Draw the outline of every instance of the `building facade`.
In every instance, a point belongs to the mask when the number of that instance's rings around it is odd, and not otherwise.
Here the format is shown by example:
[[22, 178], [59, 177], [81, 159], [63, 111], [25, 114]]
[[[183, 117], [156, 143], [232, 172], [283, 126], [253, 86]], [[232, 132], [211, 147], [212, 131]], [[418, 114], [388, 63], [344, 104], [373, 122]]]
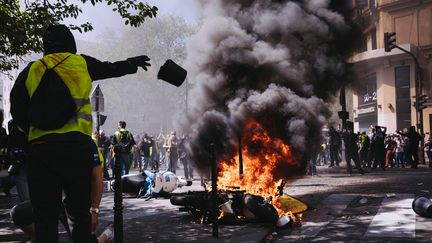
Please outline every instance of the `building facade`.
[[7, 122], [12, 119], [10, 112], [10, 101], [9, 96], [13, 86], [15, 79], [18, 75], [18, 70], [13, 70], [6, 74], [0, 74], [0, 81], [2, 84], [2, 101], [0, 106], [3, 111], [3, 115], [4, 117], [2, 126], [7, 128]]
[[[371, 125], [378, 125], [387, 127], [388, 134], [415, 125], [419, 128], [421, 123], [423, 127], [423, 132], [429, 132], [432, 128], [432, 108], [427, 108], [422, 111], [423, 118], [413, 105], [418, 91], [432, 97], [431, 89], [432, 59], [432, 0], [353, 0], [354, 13], [352, 18], [360, 27], [363, 32], [362, 45], [350, 59], [359, 80], [358, 84], [353, 89], [353, 108], [352, 112], [356, 131], [367, 131]], [[409, 52], [417, 59], [421, 70], [421, 86], [418, 78], [416, 66], [414, 59], [411, 55], [397, 48], [388, 53], [384, 51], [384, 32], [396, 32], [396, 45]]]

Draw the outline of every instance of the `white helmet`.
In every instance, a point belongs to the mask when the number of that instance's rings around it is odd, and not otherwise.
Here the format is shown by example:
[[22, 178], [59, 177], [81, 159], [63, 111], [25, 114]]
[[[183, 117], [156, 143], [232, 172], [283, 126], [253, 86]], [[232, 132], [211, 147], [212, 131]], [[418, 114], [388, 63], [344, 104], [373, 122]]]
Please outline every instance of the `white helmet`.
[[157, 172], [156, 174], [155, 172], [154, 185], [154, 192], [156, 193], [160, 193], [162, 190], [164, 182], [163, 181], [163, 177], [161, 173]]
[[163, 191], [168, 193], [174, 191], [178, 186], [179, 180], [177, 176], [174, 173], [167, 171], [161, 174], [163, 177]]

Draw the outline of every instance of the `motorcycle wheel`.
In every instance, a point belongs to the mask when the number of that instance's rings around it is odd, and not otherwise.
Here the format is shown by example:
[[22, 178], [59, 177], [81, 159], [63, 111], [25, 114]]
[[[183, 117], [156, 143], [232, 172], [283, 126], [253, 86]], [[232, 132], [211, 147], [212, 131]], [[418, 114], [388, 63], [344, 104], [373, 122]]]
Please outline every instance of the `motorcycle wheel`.
[[266, 202], [263, 197], [254, 195], [246, 194], [244, 197], [244, 203], [247, 208], [258, 218], [264, 222], [276, 223], [279, 217], [278, 213], [274, 206]]
[[181, 206], [189, 206], [193, 205], [196, 199], [194, 196], [186, 194], [185, 195], [179, 194], [181, 195], [174, 195], [170, 197], [170, 201], [172, 205]]

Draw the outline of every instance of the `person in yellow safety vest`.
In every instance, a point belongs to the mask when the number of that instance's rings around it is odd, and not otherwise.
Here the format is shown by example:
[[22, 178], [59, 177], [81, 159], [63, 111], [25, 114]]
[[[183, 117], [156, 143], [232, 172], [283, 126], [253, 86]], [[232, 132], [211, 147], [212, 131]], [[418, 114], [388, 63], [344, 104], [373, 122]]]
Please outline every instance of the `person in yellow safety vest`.
[[[91, 179], [93, 155], [91, 151], [92, 116], [89, 98], [93, 81], [136, 73], [139, 67], [147, 70], [149, 58], [143, 55], [116, 62], [103, 62], [89, 56], [76, 54], [76, 44], [72, 33], [66, 25], [50, 25], [43, 35], [44, 56], [40, 59], [29, 64], [19, 75], [10, 94], [11, 114], [13, 118], [26, 133], [30, 146], [31, 155], [29, 159], [29, 182], [30, 196], [35, 216], [36, 242], [58, 242], [58, 219], [60, 203], [64, 204], [68, 216], [73, 242], [85, 243], [91, 241], [91, 225], [95, 224], [98, 208], [91, 208]], [[62, 112], [64, 107], [58, 107], [57, 102], [51, 102], [52, 96], [61, 101], [67, 98], [68, 109], [72, 100], [75, 109], [61, 117], [54, 115]], [[51, 124], [39, 123], [52, 119], [60, 119], [60, 123], [56, 120], [55, 126]], [[56, 85], [59, 89], [53, 91], [47, 83]], [[66, 97], [57, 95], [60, 90]], [[62, 191], [66, 197], [62, 201]]]
[[126, 121], [119, 121], [118, 126], [118, 131], [115, 132], [112, 143], [114, 147], [114, 163], [120, 162], [121, 168], [121, 176], [129, 174], [129, 170], [133, 159], [132, 150], [133, 146], [136, 144], [133, 137], [132, 133], [126, 130]]

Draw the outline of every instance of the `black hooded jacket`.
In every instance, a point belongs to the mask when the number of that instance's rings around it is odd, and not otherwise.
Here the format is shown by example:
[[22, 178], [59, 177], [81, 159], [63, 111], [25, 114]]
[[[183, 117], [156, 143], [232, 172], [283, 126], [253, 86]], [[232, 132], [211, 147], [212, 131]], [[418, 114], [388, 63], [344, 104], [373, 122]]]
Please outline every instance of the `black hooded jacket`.
[[[81, 55], [85, 60], [87, 64], [87, 68], [90, 76], [93, 81], [98, 80], [123, 76], [127, 74], [137, 73], [137, 66], [126, 60], [115, 62], [102, 62], [95, 58], [85, 55]], [[32, 62], [19, 74], [12, 89], [10, 94], [11, 114], [15, 122], [28, 133], [29, 123], [27, 118], [27, 114], [23, 111], [22, 107], [28, 104], [30, 98], [27, 90], [25, 84], [30, 67], [34, 63]], [[55, 53], [68, 52], [75, 54], [76, 52], [76, 48], [75, 41], [71, 32], [65, 25], [56, 25], [48, 28], [43, 38], [44, 46], [44, 55]]]

